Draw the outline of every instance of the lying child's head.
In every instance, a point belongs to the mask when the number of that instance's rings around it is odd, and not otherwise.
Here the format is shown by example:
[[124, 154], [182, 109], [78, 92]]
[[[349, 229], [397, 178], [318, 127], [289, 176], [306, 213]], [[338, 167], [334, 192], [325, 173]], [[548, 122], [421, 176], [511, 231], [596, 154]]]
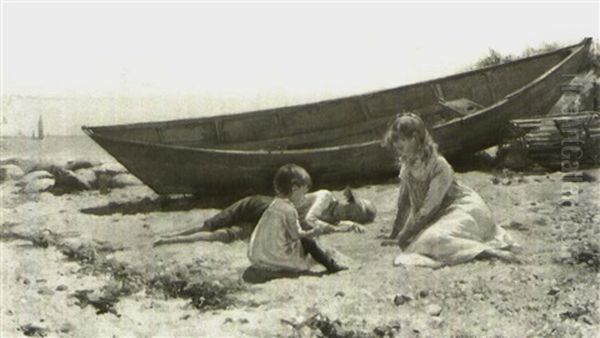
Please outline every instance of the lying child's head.
[[311, 177], [305, 169], [295, 164], [286, 164], [278, 169], [274, 178], [274, 188], [277, 195], [290, 198], [295, 189], [302, 188], [306, 191], [311, 188], [312, 182]]
[[358, 198], [354, 192], [348, 187], [344, 191], [345, 201], [340, 201], [336, 206], [333, 212], [338, 220], [348, 220], [363, 224], [371, 222], [376, 218], [377, 211], [373, 203], [366, 199]]

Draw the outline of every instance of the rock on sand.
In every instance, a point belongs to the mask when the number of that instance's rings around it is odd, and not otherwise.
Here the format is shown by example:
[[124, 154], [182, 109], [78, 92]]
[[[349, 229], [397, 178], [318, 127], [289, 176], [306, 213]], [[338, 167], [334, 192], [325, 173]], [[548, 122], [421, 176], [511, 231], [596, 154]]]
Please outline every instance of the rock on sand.
[[74, 171], [75, 176], [82, 182], [83, 182], [91, 187], [92, 187], [96, 186], [97, 182], [96, 181], [97, 178], [95, 173], [94, 170], [87, 168], [82, 168], [84, 169], [79, 169]]
[[98, 173], [102, 173], [107, 174], [111, 176], [114, 176], [121, 173], [126, 173], [127, 171], [125, 167], [118, 163], [105, 163], [101, 165], [93, 168], [93, 169], [96, 173], [98, 176]]
[[0, 182], [2, 182], [6, 180], [12, 180], [21, 178], [24, 174], [23, 170], [18, 166], [14, 164], [8, 164], [0, 166]]
[[53, 186], [54, 188], [55, 181], [53, 178], [49, 178], [43, 177], [45, 178], [41, 178], [33, 180], [26, 184], [23, 190], [24, 192], [29, 193], [35, 193], [44, 192], [50, 190]]
[[77, 191], [90, 190], [91, 186], [88, 182], [78, 179], [80, 178], [71, 171], [62, 168], [56, 169], [55, 176], [56, 181], [54, 189], [59, 190], [63, 193], [67, 193]]
[[143, 184], [139, 179], [134, 176], [130, 174], [125, 173], [121, 173], [113, 177], [111, 181], [111, 187], [117, 188], [121, 188], [123, 187], [139, 185]]
[[34, 181], [41, 179], [54, 179], [54, 176], [49, 172], [45, 170], [38, 170], [29, 173], [22, 177], [21, 180], [22, 185], [26, 185]]

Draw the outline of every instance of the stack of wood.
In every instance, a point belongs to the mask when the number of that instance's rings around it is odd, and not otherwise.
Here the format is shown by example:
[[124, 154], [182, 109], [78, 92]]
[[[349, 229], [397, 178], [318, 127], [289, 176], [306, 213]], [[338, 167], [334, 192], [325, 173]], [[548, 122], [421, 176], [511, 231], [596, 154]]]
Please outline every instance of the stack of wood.
[[566, 78], [571, 77], [573, 78], [561, 86], [562, 94], [560, 98], [547, 114], [550, 116], [560, 116], [570, 114], [575, 114], [581, 111], [598, 110], [598, 99], [600, 99], [599, 87], [597, 72], [600, 73], [600, 69], [594, 69], [578, 74], [565, 75]]
[[590, 111], [558, 116], [550, 116], [537, 118], [513, 120], [510, 122], [520, 135], [519, 142], [529, 158], [540, 165], [549, 169], [567, 171], [576, 170], [580, 167], [600, 164], [600, 112]]

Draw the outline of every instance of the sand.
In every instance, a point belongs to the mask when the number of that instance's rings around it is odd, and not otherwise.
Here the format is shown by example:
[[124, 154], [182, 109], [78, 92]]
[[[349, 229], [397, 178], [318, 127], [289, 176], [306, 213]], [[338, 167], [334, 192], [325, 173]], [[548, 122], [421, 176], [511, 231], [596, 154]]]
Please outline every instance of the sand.
[[[391, 262], [400, 249], [380, 246], [379, 235], [388, 233], [394, 216], [395, 183], [359, 187], [356, 193], [374, 201], [379, 209], [378, 216], [364, 234], [344, 233], [321, 237], [322, 244], [341, 253], [350, 270], [332, 275], [318, 274], [293, 278], [280, 278], [261, 283], [249, 283], [249, 262], [246, 256], [247, 242], [237, 241], [228, 244], [202, 242], [152, 247], [152, 242], [159, 234], [196, 225], [219, 210], [162, 208], [157, 195], [145, 186], [134, 186], [102, 192], [96, 190], [56, 196], [49, 193], [25, 194], [10, 180], [0, 185], [2, 230], [23, 233], [38, 233], [43, 229], [71, 236], [43, 248], [24, 240], [4, 239], [0, 241], [1, 278], [0, 337], [32, 335], [87, 337], [102, 336], [187, 336], [221, 337], [314, 336], [500, 336], [504, 337], [595, 336], [600, 329], [598, 255], [593, 249], [600, 237], [600, 185], [596, 182], [571, 183], [562, 181], [563, 173], [520, 175], [472, 171], [458, 175], [460, 180], [480, 193], [492, 208], [496, 218], [523, 247], [522, 264], [511, 264], [493, 260], [484, 260], [438, 269], [393, 267]], [[73, 259], [63, 254], [68, 243], [86, 243], [97, 249], [102, 240], [103, 245], [124, 250], [97, 252], [93, 262], [80, 257]], [[109, 311], [104, 313], [76, 296], [86, 291], [97, 300], [116, 290]], [[188, 294], [181, 290], [157, 283], [185, 282]], [[200, 282], [200, 289], [188, 290], [193, 281]], [[600, 169], [592, 169], [588, 173], [600, 178]], [[592, 250], [581, 243], [592, 244]]]

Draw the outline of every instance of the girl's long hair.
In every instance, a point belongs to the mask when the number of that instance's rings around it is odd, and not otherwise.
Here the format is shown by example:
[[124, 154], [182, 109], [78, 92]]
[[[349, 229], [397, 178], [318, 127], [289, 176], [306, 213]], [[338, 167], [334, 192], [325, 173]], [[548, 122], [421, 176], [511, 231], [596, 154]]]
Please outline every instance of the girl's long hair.
[[[387, 131], [384, 136], [383, 143], [384, 146], [396, 151], [393, 145], [396, 138], [405, 137], [415, 138], [417, 142], [417, 157], [411, 160], [420, 160], [424, 162], [429, 161], [432, 157], [437, 156], [437, 145], [431, 136], [422, 119], [417, 115], [413, 113], [400, 113], [402, 114], [397, 114], [390, 124]], [[404, 154], [397, 154], [399, 157]], [[403, 163], [397, 163], [401, 165]]]

